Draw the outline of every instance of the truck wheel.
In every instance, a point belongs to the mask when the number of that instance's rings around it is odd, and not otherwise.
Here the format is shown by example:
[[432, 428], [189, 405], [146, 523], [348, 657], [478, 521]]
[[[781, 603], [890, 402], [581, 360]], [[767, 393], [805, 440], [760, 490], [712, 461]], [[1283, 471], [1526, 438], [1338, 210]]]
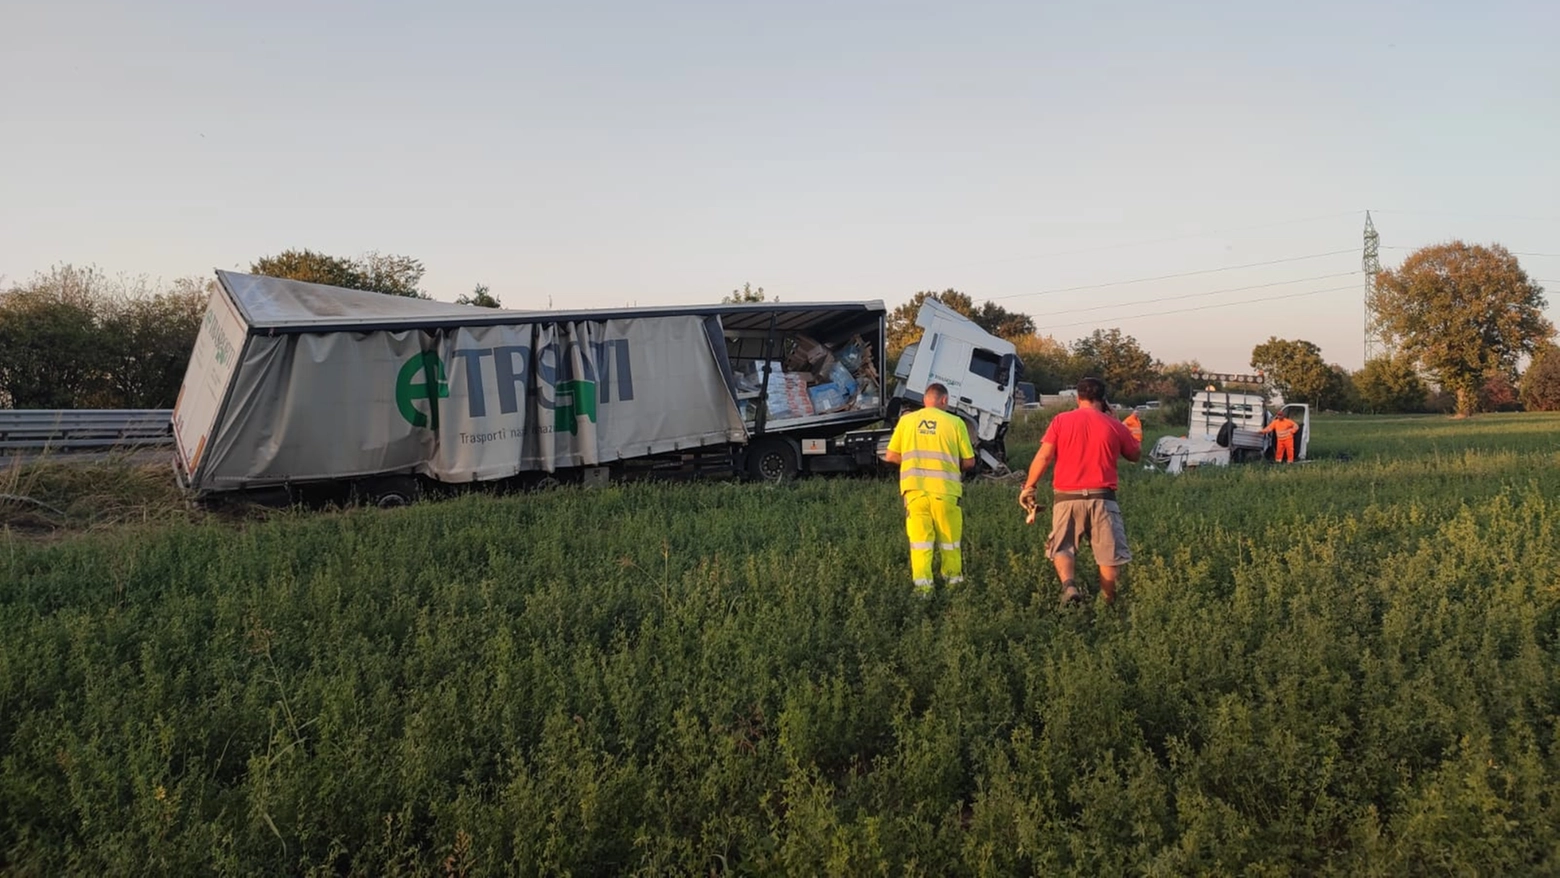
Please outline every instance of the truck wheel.
[[778, 438], [757, 440], [749, 450], [747, 458], [747, 468], [750, 476], [754, 479], [773, 482], [788, 481], [793, 479], [799, 474], [799, 464], [797, 452], [788, 441]]
[[392, 476], [369, 480], [360, 484], [357, 489], [358, 494], [365, 502], [380, 508], [394, 508], [408, 505], [415, 501], [420, 493], [417, 480], [409, 476]]

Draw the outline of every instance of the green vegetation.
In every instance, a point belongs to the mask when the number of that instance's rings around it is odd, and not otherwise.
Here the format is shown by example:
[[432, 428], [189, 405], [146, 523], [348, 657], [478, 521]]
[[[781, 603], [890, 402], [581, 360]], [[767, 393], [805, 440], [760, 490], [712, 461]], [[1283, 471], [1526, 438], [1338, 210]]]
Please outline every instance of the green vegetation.
[[729, 874], [1528, 874], [1560, 871], [1560, 543], [1555, 528], [1560, 478], [1553, 414], [1471, 418], [1319, 418], [1310, 465], [1242, 467], [1171, 477], [1130, 468], [1121, 495], [1137, 556], [1118, 606], [1059, 611], [1038, 528], [1024, 527], [1011, 484], [972, 484], [965, 547], [972, 586], [924, 607], [911, 597], [898, 501], [888, 480], [820, 479], [792, 485], [643, 485], [282, 517], [233, 525], [210, 520], [132, 525], [46, 542], [0, 533], [0, 870], [21, 874], [599, 874], [619, 872]]

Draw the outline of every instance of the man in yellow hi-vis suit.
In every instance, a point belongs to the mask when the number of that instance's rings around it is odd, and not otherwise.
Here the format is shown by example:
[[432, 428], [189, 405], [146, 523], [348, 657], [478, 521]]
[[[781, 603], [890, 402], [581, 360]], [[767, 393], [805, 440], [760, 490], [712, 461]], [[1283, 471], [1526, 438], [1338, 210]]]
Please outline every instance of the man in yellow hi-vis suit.
[[932, 563], [934, 546], [941, 550], [941, 573], [949, 586], [963, 582], [960, 542], [962, 535], [962, 512], [959, 505], [962, 494], [961, 471], [974, 468], [975, 456], [964, 421], [944, 410], [948, 401], [948, 389], [939, 382], [929, 385], [923, 396], [925, 408], [902, 415], [895, 427], [885, 457], [886, 462], [900, 464], [900, 490], [906, 511], [912, 573], [916, 594], [929, 598], [933, 587]]

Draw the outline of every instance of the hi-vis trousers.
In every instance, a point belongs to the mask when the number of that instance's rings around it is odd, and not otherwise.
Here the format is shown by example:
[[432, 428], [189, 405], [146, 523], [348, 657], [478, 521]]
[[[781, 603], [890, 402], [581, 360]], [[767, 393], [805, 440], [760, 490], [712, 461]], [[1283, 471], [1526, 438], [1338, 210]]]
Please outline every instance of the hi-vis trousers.
[[941, 572], [944, 579], [951, 586], [963, 582], [960, 541], [962, 534], [962, 511], [957, 497], [930, 494], [924, 491], [907, 491], [903, 496], [906, 513], [906, 529], [909, 540], [912, 574], [915, 588], [919, 590], [931, 589], [933, 582], [933, 548], [941, 550]]
[[1278, 439], [1275, 451], [1274, 462], [1286, 462], [1293, 463], [1295, 459], [1294, 441], [1293, 437]]

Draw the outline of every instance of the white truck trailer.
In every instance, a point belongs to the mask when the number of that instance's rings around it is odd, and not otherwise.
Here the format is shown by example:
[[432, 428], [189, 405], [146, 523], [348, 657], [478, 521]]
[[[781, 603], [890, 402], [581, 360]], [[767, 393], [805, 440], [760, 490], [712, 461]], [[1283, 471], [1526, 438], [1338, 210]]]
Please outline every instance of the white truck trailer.
[[[1275, 434], [1261, 432], [1271, 421], [1264, 396], [1260, 394], [1219, 391], [1200, 391], [1192, 393], [1187, 436], [1182, 437], [1166, 436], [1158, 440], [1150, 452], [1150, 460], [1175, 474], [1186, 468], [1208, 465], [1220, 466], [1272, 457], [1276, 446]], [[1295, 438], [1296, 460], [1305, 460], [1310, 436], [1309, 406], [1297, 403], [1284, 405], [1281, 411], [1297, 423], [1301, 429]]]
[[429, 487], [495, 483], [524, 487], [548, 481], [604, 482], [615, 478], [744, 474], [767, 479], [878, 468], [892, 422], [935, 380], [949, 385], [952, 410], [966, 420], [983, 465], [1000, 470], [1018, 365], [1012, 346], [936, 302], [921, 311], [922, 349], [902, 356], [893, 394], [877, 368], [883, 362], [886, 310], [881, 302], [735, 304], [547, 312], [483, 309], [218, 270], [218, 287], [210, 300], [174, 412], [177, 475], [184, 486], [202, 498], [241, 492], [300, 494], [345, 492], [385, 506], [410, 500]]

